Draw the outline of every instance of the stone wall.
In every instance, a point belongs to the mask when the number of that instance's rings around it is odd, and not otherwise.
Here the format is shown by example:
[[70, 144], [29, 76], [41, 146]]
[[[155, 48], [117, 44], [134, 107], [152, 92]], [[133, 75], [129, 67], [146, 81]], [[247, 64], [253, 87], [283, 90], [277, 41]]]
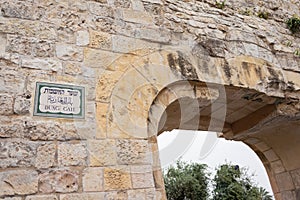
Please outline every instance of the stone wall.
[[[6, 200], [75, 199], [164, 199], [164, 192], [157, 150], [156, 139], [149, 136], [148, 120], [150, 108], [157, 95], [168, 85], [181, 80], [194, 80], [254, 89], [267, 95], [294, 100], [286, 102], [294, 108], [293, 114], [298, 113], [300, 81], [300, 56], [296, 53], [300, 48], [300, 34], [292, 35], [284, 21], [294, 14], [300, 15], [300, 1], [279, 0], [275, 1], [226, 1], [224, 9], [217, 8], [215, 1], [137, 0], [126, 1], [120, 0], [71, 1], [63, 0], [0, 0], [0, 169], [0, 199]], [[49, 118], [33, 116], [33, 110], [36, 82], [46, 82], [78, 85], [86, 88], [86, 119]], [[291, 191], [295, 197], [294, 184], [291, 188], [275, 191], [280, 195], [282, 191]], [[258, 13], [269, 13], [268, 19], [259, 18]], [[155, 119], [160, 113], [153, 113], [155, 109], [151, 109]]]

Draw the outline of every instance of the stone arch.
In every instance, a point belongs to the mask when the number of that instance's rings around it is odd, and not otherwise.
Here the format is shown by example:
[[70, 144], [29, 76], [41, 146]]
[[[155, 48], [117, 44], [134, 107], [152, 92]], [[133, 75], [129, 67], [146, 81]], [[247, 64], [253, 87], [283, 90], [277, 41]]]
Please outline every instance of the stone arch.
[[[117, 167], [129, 166], [129, 172], [132, 177], [132, 182], [147, 178], [152, 180], [145, 185], [143, 189], [155, 188], [157, 198], [163, 198], [164, 194], [163, 181], [159, 161], [156, 136], [160, 131], [178, 128], [171, 125], [166, 127], [168, 120], [165, 114], [172, 105], [178, 106], [181, 100], [191, 100], [189, 106], [193, 106], [193, 101], [197, 101], [191, 109], [206, 109], [221, 110], [212, 121], [211, 115], [204, 120], [200, 120], [197, 112], [186, 113], [186, 117], [179, 119], [180, 126], [189, 129], [208, 129], [223, 132], [224, 138], [244, 141], [258, 154], [266, 167], [275, 194], [277, 199], [296, 198], [297, 193], [295, 180], [298, 180], [298, 168], [293, 168], [291, 172], [284, 166], [284, 162], [270, 143], [260, 133], [274, 128], [274, 123], [285, 123], [292, 120], [297, 124], [299, 118], [298, 101], [290, 97], [294, 95], [299, 95], [292, 87], [288, 81], [288, 74], [283, 70], [274, 68], [271, 64], [264, 60], [247, 56], [238, 56], [234, 58], [226, 59], [199, 58], [196, 54], [170, 49], [159, 50], [151, 49], [143, 49], [126, 54], [118, 58], [99, 75], [96, 98], [97, 104], [97, 119], [102, 135], [98, 136], [113, 140], [117, 147], [115, 160], [113, 164]], [[236, 99], [251, 102], [251, 109], [244, 109], [242, 114], [235, 114], [232, 118], [228, 118], [228, 109], [233, 109], [228, 102], [228, 96]], [[189, 122], [198, 117], [197, 127]], [[143, 177], [136, 178], [135, 174], [143, 173]], [[219, 105], [221, 101], [225, 101], [224, 105]], [[131, 188], [136, 189], [133, 182]], [[229, 110], [233, 113], [238, 110]], [[244, 107], [246, 103], [239, 106]]]

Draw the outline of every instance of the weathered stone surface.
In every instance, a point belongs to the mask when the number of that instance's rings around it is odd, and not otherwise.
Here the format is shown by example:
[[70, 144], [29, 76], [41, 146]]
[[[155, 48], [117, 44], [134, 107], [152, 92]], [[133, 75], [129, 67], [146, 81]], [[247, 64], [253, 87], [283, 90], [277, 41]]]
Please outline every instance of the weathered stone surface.
[[11, 138], [20, 137], [23, 130], [22, 127], [23, 126], [19, 123], [3, 123], [0, 127], [0, 138]]
[[146, 200], [146, 195], [144, 190], [129, 190], [128, 193], [128, 199], [135, 200]]
[[107, 129], [108, 113], [108, 104], [101, 103], [97, 103], [96, 106], [96, 118], [98, 127], [97, 131], [96, 136], [97, 139], [101, 139], [106, 138]]
[[63, 60], [81, 61], [83, 60], [83, 49], [80, 48], [72, 45], [64, 44], [57, 44], [56, 47], [56, 51], [57, 57]]
[[56, 158], [57, 148], [56, 144], [52, 143], [41, 144], [37, 149], [37, 153], [35, 161], [35, 167], [40, 168], [48, 168], [52, 167], [56, 165]]
[[78, 31], [76, 37], [76, 44], [79, 46], [84, 46], [88, 45], [90, 41], [89, 38], [89, 32], [85, 30], [81, 30], [83, 31]]
[[113, 9], [111, 7], [105, 6], [104, 5], [97, 2], [89, 2], [88, 7], [89, 7], [89, 11], [93, 14], [98, 15], [100, 12], [101, 14], [101, 16], [108, 17], [112, 17], [113, 15]]
[[74, 62], [67, 61], [63, 63], [63, 70], [65, 74], [72, 75], [81, 75], [83, 72], [81, 64], [82, 63]]
[[122, 200], [126, 200], [128, 199], [128, 195], [126, 191], [116, 191], [114, 192], [106, 192], [105, 195], [105, 200], [116, 200], [114, 199]]
[[21, 60], [21, 65], [23, 68], [34, 69], [43, 70], [48, 71], [46, 70], [55, 71], [61, 71], [62, 69], [62, 65], [61, 61], [60, 61], [56, 59], [49, 58], [45, 58], [41, 59], [42, 58], [37, 58], [23, 57]]
[[126, 21], [135, 23], [148, 24], [152, 24], [153, 22], [153, 20], [151, 16], [147, 13], [139, 11], [130, 10], [124, 9], [122, 13], [122, 16], [125, 22]]
[[114, 140], [110, 140], [108, 139], [106, 140], [89, 140], [88, 143], [89, 160], [90, 166], [99, 166], [114, 165], [116, 164], [117, 154], [115, 147], [116, 144]]
[[67, 166], [86, 165], [86, 161], [87, 155], [86, 145], [82, 143], [60, 143], [58, 146], [58, 161], [59, 165], [63, 166]]
[[25, 94], [19, 95], [16, 97], [15, 96], [14, 103], [14, 113], [19, 114], [28, 114], [30, 112], [31, 104], [31, 94], [29, 93]]
[[86, 168], [83, 172], [82, 185], [83, 183], [83, 191], [93, 192], [102, 191], [103, 191], [104, 188], [103, 183], [103, 168], [96, 167], [92, 167], [90, 168]]
[[266, 150], [268, 151], [264, 152], [264, 154], [266, 157], [270, 162], [275, 161], [279, 159], [275, 152], [272, 150]]
[[299, 189], [300, 187], [300, 170], [298, 169], [299, 170], [295, 170], [291, 172], [291, 175], [296, 188]]
[[276, 173], [281, 173], [285, 171], [285, 169], [281, 161], [280, 160], [276, 160], [278, 161], [271, 162], [271, 166], [275, 173], [278, 174]]
[[14, 35], [9, 35], [8, 38], [7, 43], [8, 43], [7, 47], [7, 51], [9, 52], [18, 53], [22, 55], [30, 55], [40, 57], [50, 57], [54, 56], [55, 52], [54, 43], [50, 41], [42, 40], [38, 40], [34, 38], [22, 37]]
[[147, 164], [151, 162], [151, 154], [149, 153], [149, 149], [148, 142], [145, 140], [118, 140], [117, 143], [117, 149], [118, 163], [121, 164]]
[[56, 169], [40, 174], [39, 177], [39, 191], [43, 193], [53, 193], [57, 192], [62, 193], [66, 193], [78, 191], [79, 187], [79, 173], [77, 170], [69, 169]]
[[296, 196], [295, 192], [293, 191], [284, 191], [283, 193], [282, 191], [281, 198], [283, 200], [292, 200], [297, 199]]
[[0, 198], [2, 200], [22, 200], [22, 197], [3, 197], [5, 198]]
[[55, 195], [31, 195], [33, 196], [28, 196], [24, 199], [27, 200], [58, 200], [58, 197]]
[[60, 199], [63, 200], [96, 200], [105, 199], [104, 197], [104, 193], [83, 193], [81, 194], [66, 194], [60, 195]]
[[111, 35], [107, 33], [103, 32], [95, 31], [90, 31], [90, 47], [93, 48], [97, 48], [110, 50], [112, 47], [112, 42]]
[[6, 50], [6, 40], [7, 42], [6, 36], [7, 38], [6, 34], [0, 34], [0, 43], [2, 44], [0, 48], [0, 55], [4, 55]]
[[20, 1], [22, 2], [18, 2], [18, 4], [11, 2], [6, 2], [2, 3], [1, 8], [2, 15], [5, 17], [20, 18], [27, 19], [31, 19], [35, 20], [40, 18], [43, 13], [43, 9], [35, 7], [33, 7], [33, 3], [31, 1], [27, 2], [26, 2]]
[[112, 50], [113, 52], [122, 53], [130, 53], [140, 49], [151, 48], [159, 48], [159, 44], [158, 46], [157, 44], [148, 42], [138, 39], [127, 37], [117, 35], [113, 35], [115, 36], [112, 36]]
[[5, 94], [1, 94], [0, 97], [0, 114], [3, 115], [9, 115], [13, 113], [13, 97], [11, 95]]
[[107, 190], [120, 190], [129, 189], [133, 186], [132, 185], [130, 174], [130, 170], [129, 170], [125, 168], [121, 169], [111, 168], [105, 168], [104, 171], [104, 189]]
[[[153, 137], [165, 125], [167, 129], [178, 128], [178, 123], [164, 124], [166, 118], [160, 118], [170, 104], [183, 96], [197, 99], [197, 106], [190, 105], [191, 100], [181, 104], [190, 117], [197, 116], [198, 108], [209, 118], [211, 102], [223, 106], [219, 99], [211, 98], [207, 92], [198, 88], [188, 91], [178, 87], [178, 94], [170, 94], [155, 100], [156, 96], [160, 96], [162, 90], [179, 81], [207, 83], [228, 90], [238, 87], [239, 93], [226, 93], [226, 118], [222, 119], [229, 132], [224, 137], [244, 140], [265, 157], [264, 163], [271, 167], [270, 179], [278, 198], [293, 200], [299, 197], [298, 170], [300, 166], [298, 159], [293, 156], [299, 154], [298, 136], [289, 133], [298, 131], [300, 78], [299, 35], [290, 33], [286, 25], [285, 21], [294, 14], [299, 15], [299, 1], [226, 1], [224, 9], [216, 9], [215, 1], [137, 0], [126, 1], [122, 0], [62, 1], [29, 0], [16, 1], [0, 0], [0, 139], [0, 180], [3, 176], [11, 173], [11, 168], [31, 168], [26, 172], [15, 169], [14, 176], [21, 180], [21, 188], [33, 185], [25, 183], [35, 167], [41, 173], [39, 192], [33, 187], [22, 194], [8, 184], [0, 182], [0, 194], [4, 190], [10, 194], [0, 197], [6, 199], [11, 197], [15, 200], [28, 199], [163, 199], [163, 184], [160, 170], [153, 172], [151, 166], [159, 167], [159, 156], [152, 157], [153, 152], [158, 152], [155, 138], [148, 139], [149, 129]], [[84, 86], [86, 90], [86, 119], [73, 119], [51, 118], [32, 116], [33, 95], [37, 81], [64, 83]], [[249, 123], [262, 118], [255, 111], [276, 103], [275, 111], [269, 117], [260, 121], [261, 126], [252, 133], [232, 134], [229, 130], [238, 119]], [[255, 90], [253, 95], [262, 93], [273, 100], [267, 101], [259, 95], [248, 100], [248, 104], [242, 104], [243, 98], [240, 94], [251, 90]], [[291, 128], [281, 129], [281, 127], [272, 129], [282, 119]], [[259, 12], [267, 10], [270, 14], [268, 19], [262, 19], [258, 17]], [[262, 132], [267, 126], [272, 134]], [[59, 168], [73, 165], [74, 169]], [[70, 192], [77, 192], [72, 194], [56, 194]], [[260, 140], [248, 139], [250, 136]], [[201, 123], [200, 129], [205, 128]], [[57, 193], [46, 195], [43, 193]]]
[[132, 168], [131, 166], [132, 180], [133, 188], [150, 188], [154, 187], [154, 183], [152, 170], [152, 166], [133, 166]]
[[90, 67], [94, 68], [98, 68], [103, 69], [101, 72], [113, 62], [121, 55], [112, 52], [100, 50], [99, 49], [85, 48], [84, 51], [84, 65]]
[[79, 139], [80, 137], [77, 133], [76, 127], [75, 125], [70, 123], [62, 125], [63, 124], [55, 122], [53, 123], [48, 123], [40, 121], [38, 121], [24, 120], [23, 124], [24, 128], [24, 137], [29, 138], [32, 140], [44, 140], [49, 141], [56, 140], [60, 140], [65, 141], [63, 140]]
[[33, 166], [35, 162], [35, 159], [38, 143], [31, 142], [25, 141], [24, 142], [19, 140], [13, 141], [6, 141], [2, 140], [0, 143], [0, 147], [1, 151], [0, 156], [0, 167], [3, 168], [12, 167], [16, 167]]
[[24, 195], [36, 193], [38, 190], [38, 174], [37, 172], [33, 170], [28, 169], [26, 170], [14, 170], [10, 171], [0, 172], [0, 197], [6, 195]]
[[154, 29], [139, 29], [138, 31], [137, 29], [136, 36], [138, 38], [145, 39], [150, 41], [164, 43], [169, 43], [171, 39], [170, 33], [166, 30], [162, 30], [158, 31]]
[[290, 176], [289, 172], [286, 172], [276, 175], [276, 178], [278, 186], [281, 191], [285, 191], [294, 189], [294, 185], [292, 181], [291, 174]]

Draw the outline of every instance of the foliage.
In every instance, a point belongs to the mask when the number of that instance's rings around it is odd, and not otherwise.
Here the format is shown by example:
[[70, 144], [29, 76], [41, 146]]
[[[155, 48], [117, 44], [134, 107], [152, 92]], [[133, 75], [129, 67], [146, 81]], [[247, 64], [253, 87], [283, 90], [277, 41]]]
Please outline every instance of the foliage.
[[259, 18], [262, 18], [267, 20], [269, 18], [270, 14], [269, 12], [265, 11], [259, 11], [257, 15]]
[[213, 196], [213, 200], [271, 200], [272, 198], [265, 189], [256, 186], [251, 179], [251, 176], [247, 175], [247, 171], [244, 169], [240, 169], [238, 165], [223, 164], [219, 167], [215, 176], [213, 180], [214, 184]]
[[247, 8], [244, 9], [246, 10], [242, 9], [238, 12], [243, 15], [251, 16], [253, 11]]
[[297, 48], [294, 52], [295, 57], [296, 56], [300, 56], [300, 50], [298, 49]]
[[293, 15], [293, 17], [289, 18], [286, 22], [289, 29], [292, 33], [295, 33], [300, 32], [300, 19], [297, 15]]
[[208, 198], [209, 196], [208, 186], [209, 180], [206, 170], [207, 166], [203, 164], [188, 164], [178, 161], [175, 167], [171, 166], [167, 171], [164, 177], [165, 186], [168, 200], [182, 200], [186, 199], [195, 200], [203, 200]]
[[[225, 164], [218, 167], [215, 177], [210, 181], [209, 176], [206, 171], [207, 167], [206, 165], [193, 163], [194, 164], [189, 164], [179, 161], [178, 161], [175, 166], [170, 167], [164, 175], [165, 186], [168, 200], [204, 200], [208, 199], [217, 200], [272, 200], [272, 196], [262, 187], [258, 187], [251, 181], [252, 176], [248, 175], [246, 170], [244, 168], [240, 169], [238, 165]], [[210, 198], [208, 186], [211, 181], [213, 186], [212, 196]]]
[[226, 0], [221, 1], [223, 2], [216, 1], [215, 6], [220, 9], [224, 9], [225, 7]]
[[265, 190], [267, 189], [260, 187], [259, 190], [259, 199], [264, 200], [272, 200], [273, 199], [271, 195], [270, 195], [268, 191]]

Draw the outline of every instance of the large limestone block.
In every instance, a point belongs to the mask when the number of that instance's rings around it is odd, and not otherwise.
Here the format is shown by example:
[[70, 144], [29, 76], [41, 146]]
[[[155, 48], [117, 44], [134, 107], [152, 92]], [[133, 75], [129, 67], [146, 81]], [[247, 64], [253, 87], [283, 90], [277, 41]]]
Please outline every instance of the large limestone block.
[[88, 141], [89, 161], [90, 166], [98, 166], [115, 165], [116, 163], [116, 159], [117, 155], [116, 151], [115, 146], [116, 145], [114, 140], [108, 140], [110, 139], [106, 140], [90, 140]]
[[33, 194], [37, 192], [38, 190], [38, 174], [36, 171], [27, 169], [29, 170], [20, 170], [6, 171], [0, 172], [0, 197], [6, 195], [22, 195]]
[[154, 187], [154, 183], [152, 170], [152, 166], [148, 165], [150, 166], [133, 166], [131, 169], [132, 176], [132, 180], [133, 188], [150, 188]]
[[60, 195], [60, 199], [63, 200], [100, 200], [104, 199], [104, 193], [83, 193], [79, 194], [66, 194]]
[[71, 169], [56, 169], [43, 173], [39, 175], [39, 191], [46, 194], [49, 193], [53, 193], [57, 192], [62, 193], [66, 193], [78, 191], [79, 187], [79, 173], [77, 170]]
[[58, 200], [58, 197], [55, 195], [30, 195], [32, 196], [28, 196], [24, 199], [27, 200]]
[[103, 168], [96, 167], [92, 167], [90, 168], [86, 168], [83, 172], [83, 176], [82, 180], [83, 186], [83, 191], [95, 192], [99, 191], [103, 191]]
[[63, 60], [69, 60], [78, 61], [82, 61], [83, 59], [83, 52], [82, 48], [67, 44], [61, 43], [56, 45], [56, 51], [57, 57]]
[[118, 164], [127, 164], [125, 165], [132, 164], [147, 164], [151, 163], [152, 159], [150, 151], [150, 148], [147, 140], [118, 140], [117, 143], [117, 148]]
[[58, 159], [59, 165], [66, 166], [86, 165], [86, 161], [87, 155], [86, 145], [82, 143], [75, 144], [69, 143], [62, 143], [58, 145]]
[[132, 188], [132, 184], [131, 179], [130, 172], [129, 170], [125, 168], [121, 169], [113, 168], [105, 168], [104, 171], [104, 186], [105, 190], [121, 190], [128, 189]]
[[35, 166], [38, 168], [47, 168], [52, 167], [56, 165], [56, 148], [57, 150], [56, 144], [52, 143], [45, 143], [47, 144], [40, 145], [37, 150], [37, 154], [35, 162]]

